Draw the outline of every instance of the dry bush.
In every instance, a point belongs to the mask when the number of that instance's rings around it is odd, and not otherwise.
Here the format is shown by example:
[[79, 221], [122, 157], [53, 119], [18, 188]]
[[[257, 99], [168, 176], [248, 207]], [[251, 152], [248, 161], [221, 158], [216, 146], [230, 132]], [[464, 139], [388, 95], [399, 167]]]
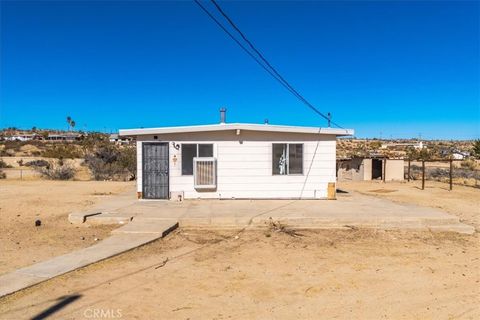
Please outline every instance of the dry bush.
[[50, 161], [47, 166], [41, 167], [35, 166], [34, 169], [38, 172], [44, 177], [51, 180], [70, 180], [75, 176], [76, 170], [72, 164], [68, 162], [61, 160], [56, 161]]
[[42, 152], [42, 156], [47, 158], [68, 159], [81, 158], [82, 154], [78, 146], [77, 145], [68, 143], [70, 144], [64, 144], [52, 145]]
[[92, 174], [95, 180], [123, 180], [127, 179], [131, 180], [135, 179], [136, 165], [136, 154], [134, 148], [120, 148], [114, 145], [106, 144], [100, 147], [99, 147], [93, 152], [86, 155], [85, 162]]
[[45, 167], [49, 166], [49, 162], [45, 160], [41, 159], [39, 160], [35, 160], [27, 162], [23, 165], [30, 167]]
[[462, 161], [461, 164], [460, 164], [462, 168], [470, 170], [476, 170], [476, 162], [473, 160], [466, 160]]
[[7, 164], [3, 159], [0, 159], [0, 168], [12, 168], [12, 166]]
[[6, 173], [4, 172], [0, 169], [0, 179], [6, 179]]

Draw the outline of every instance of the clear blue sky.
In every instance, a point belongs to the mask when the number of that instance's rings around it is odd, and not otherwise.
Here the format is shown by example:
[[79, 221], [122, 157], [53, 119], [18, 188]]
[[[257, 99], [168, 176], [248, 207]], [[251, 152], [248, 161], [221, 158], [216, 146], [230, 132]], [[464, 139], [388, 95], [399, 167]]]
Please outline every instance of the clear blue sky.
[[[228, 121], [261, 123], [266, 117], [274, 124], [325, 126], [326, 122], [308, 109], [269, 76], [210, 20], [193, 2], [159, 2], [71, 1], [55, 2], [1, 1], [1, 69], [0, 126], [67, 128], [65, 119], [68, 114], [76, 121], [78, 129], [109, 131], [125, 128], [216, 123], [220, 106], [228, 107]], [[479, 1], [445, 1], [299, 2], [220, 2], [223, 8], [277, 69], [309, 100], [322, 111], [332, 113], [334, 120], [345, 127], [354, 128], [358, 137], [418, 137], [419, 133], [424, 138], [474, 138], [480, 136]]]

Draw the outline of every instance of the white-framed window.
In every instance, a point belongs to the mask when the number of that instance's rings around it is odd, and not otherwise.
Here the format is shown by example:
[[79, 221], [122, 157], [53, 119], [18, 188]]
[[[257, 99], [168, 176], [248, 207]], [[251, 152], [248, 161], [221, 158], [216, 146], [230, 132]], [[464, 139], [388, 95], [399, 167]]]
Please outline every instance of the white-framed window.
[[303, 144], [287, 144], [274, 143], [272, 146], [272, 175], [303, 175]]
[[182, 175], [193, 175], [193, 158], [200, 157], [213, 157], [213, 144], [181, 144], [181, 157], [182, 171]]

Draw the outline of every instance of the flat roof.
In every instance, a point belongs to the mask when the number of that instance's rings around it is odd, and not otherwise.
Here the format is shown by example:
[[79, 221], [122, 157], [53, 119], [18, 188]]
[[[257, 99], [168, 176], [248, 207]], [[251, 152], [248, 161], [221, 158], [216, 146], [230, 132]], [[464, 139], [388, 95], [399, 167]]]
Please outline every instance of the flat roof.
[[260, 131], [269, 132], [303, 133], [306, 134], [323, 134], [341, 136], [349, 136], [355, 134], [353, 129], [328, 128], [312, 127], [263, 124], [231, 123], [227, 123], [223, 124], [202, 125], [188, 126], [182, 126], [166, 127], [152, 128], [130, 129], [123, 129], [119, 130], [119, 136], [134, 136], [158, 134], [186, 133], [197, 132], [210, 132], [215, 131], [238, 130]]

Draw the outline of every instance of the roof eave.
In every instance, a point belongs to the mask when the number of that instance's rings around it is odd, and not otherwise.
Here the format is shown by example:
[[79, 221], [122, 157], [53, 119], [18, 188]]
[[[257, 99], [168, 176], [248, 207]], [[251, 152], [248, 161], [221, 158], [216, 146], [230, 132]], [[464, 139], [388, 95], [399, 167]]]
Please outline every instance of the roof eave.
[[318, 134], [342, 136], [350, 136], [354, 134], [354, 129], [325, 128], [305, 127], [270, 125], [247, 124], [221, 124], [217, 125], [190, 126], [178, 127], [165, 127], [157, 128], [135, 129], [125, 129], [119, 130], [119, 136], [137, 136], [159, 134], [177, 134], [182, 133], [205, 132], [236, 130], [271, 132], [297, 133], [304, 134]]

